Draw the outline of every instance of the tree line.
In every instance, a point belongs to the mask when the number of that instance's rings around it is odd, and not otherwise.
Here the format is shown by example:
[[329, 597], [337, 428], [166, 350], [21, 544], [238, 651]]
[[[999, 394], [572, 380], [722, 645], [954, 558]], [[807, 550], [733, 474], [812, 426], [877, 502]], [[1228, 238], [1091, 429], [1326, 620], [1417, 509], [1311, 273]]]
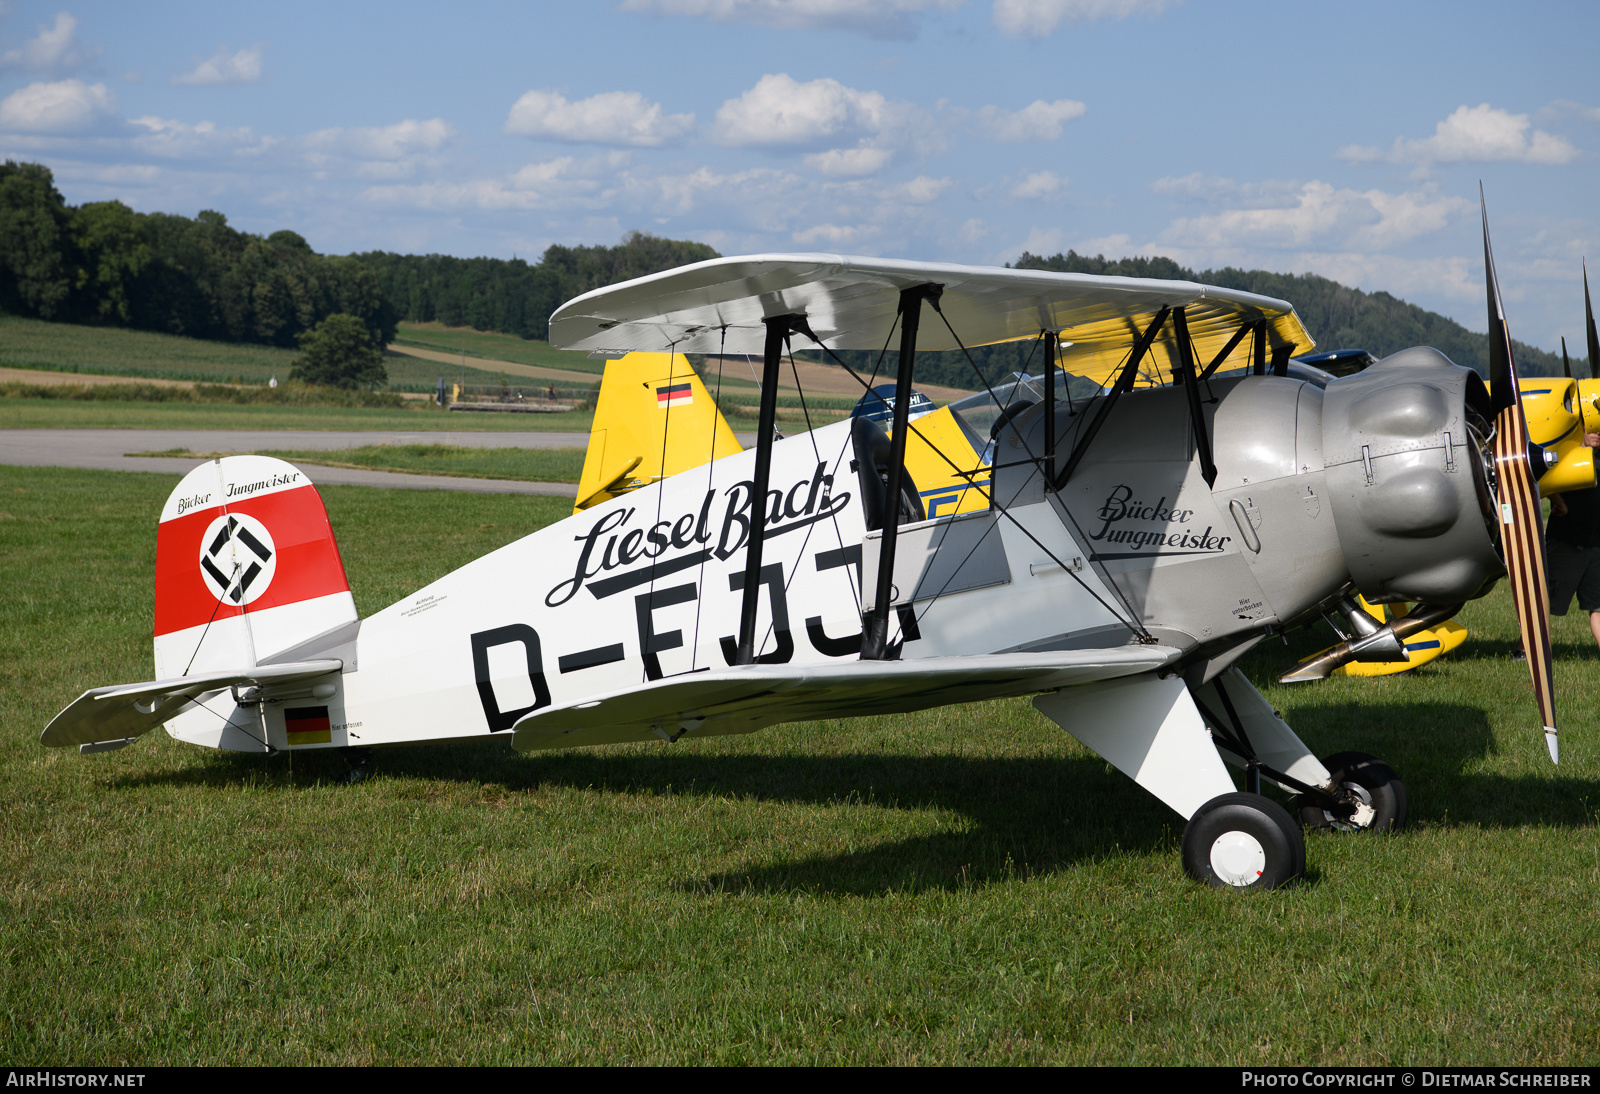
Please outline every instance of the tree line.
[[353, 258], [318, 255], [301, 236], [285, 229], [264, 237], [231, 229], [223, 213], [207, 210], [192, 218], [166, 213], [138, 213], [117, 200], [67, 206], [45, 165], [7, 161], [0, 168], [0, 310], [47, 320], [106, 324], [222, 341], [290, 346], [332, 314], [347, 314], [361, 321], [375, 346], [394, 339], [396, 317], [371, 267]]
[[547, 339], [549, 316], [565, 301], [593, 289], [683, 265], [721, 256], [706, 244], [665, 239], [635, 231], [627, 234], [618, 246], [549, 246], [536, 264], [521, 259], [461, 258], [435, 254], [420, 256], [375, 251], [352, 256], [375, 272], [385, 298], [393, 302], [400, 319], [511, 333], [529, 339]]

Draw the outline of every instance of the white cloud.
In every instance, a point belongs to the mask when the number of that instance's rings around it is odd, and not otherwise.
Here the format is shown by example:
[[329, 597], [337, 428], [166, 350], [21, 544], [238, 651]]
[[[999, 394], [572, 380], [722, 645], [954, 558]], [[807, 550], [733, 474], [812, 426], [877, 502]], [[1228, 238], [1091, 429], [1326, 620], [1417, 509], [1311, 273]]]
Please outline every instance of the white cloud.
[[1003, 33], [1040, 38], [1051, 33], [1065, 21], [1086, 22], [1107, 19], [1122, 19], [1134, 14], [1160, 14], [1166, 7], [1169, 0], [995, 0], [993, 10], [994, 23]]
[[408, 119], [385, 127], [333, 128], [316, 131], [306, 137], [307, 147], [315, 151], [352, 158], [380, 160], [400, 160], [420, 153], [436, 151], [456, 135], [456, 130], [441, 118], [423, 121]]
[[1086, 104], [1073, 100], [1064, 99], [1051, 102], [1037, 100], [1020, 110], [1012, 112], [995, 106], [986, 106], [975, 114], [977, 132], [993, 141], [1011, 143], [1055, 140], [1060, 137], [1067, 123], [1086, 114]]
[[227, 45], [222, 45], [214, 56], [203, 61], [193, 71], [173, 77], [173, 83], [183, 85], [218, 85], [253, 83], [261, 80], [263, 68], [263, 47], [251, 46], [230, 54]]
[[1065, 192], [1068, 180], [1050, 171], [1042, 171], [1029, 174], [1011, 190], [1011, 197], [1024, 200], [1052, 197]]
[[907, 182], [893, 186], [883, 192], [882, 199], [890, 202], [922, 205], [934, 202], [953, 184], [950, 178], [933, 178], [926, 176], [919, 176]]
[[733, 146], [811, 145], [844, 132], [876, 132], [884, 126], [889, 105], [882, 93], [857, 91], [827, 77], [800, 84], [785, 73], [765, 75], [737, 99], [726, 100], [716, 115], [715, 139], [720, 143]]
[[65, 73], [79, 68], [90, 62], [99, 53], [98, 49], [86, 49], [76, 40], [77, 19], [66, 12], [59, 12], [53, 25], [39, 25], [39, 34], [19, 48], [0, 55], [0, 68], [20, 68], [38, 72]]
[[822, 242], [835, 247], [844, 247], [856, 245], [866, 237], [877, 234], [876, 230], [869, 226], [820, 224], [803, 230], [792, 233], [792, 238], [797, 244], [810, 245]]
[[1152, 189], [1158, 193], [1192, 196], [1212, 196], [1232, 193], [1237, 189], [1232, 180], [1215, 176], [1206, 175], [1200, 172], [1195, 172], [1185, 176], [1161, 178], [1152, 184]]
[[376, 204], [440, 210], [475, 208], [490, 210], [519, 209], [596, 208], [615, 191], [606, 186], [606, 177], [619, 162], [607, 156], [584, 161], [568, 156], [526, 165], [509, 176], [458, 181], [438, 181], [409, 185], [373, 186], [364, 191], [363, 197]]
[[693, 130], [694, 114], [665, 115], [660, 104], [648, 102], [637, 92], [608, 91], [573, 103], [554, 90], [529, 90], [511, 107], [504, 129], [509, 134], [577, 143], [656, 147], [678, 140]]
[[0, 101], [0, 131], [48, 134], [77, 133], [92, 129], [113, 116], [116, 108], [116, 96], [103, 84], [87, 85], [75, 78], [54, 82], [36, 82], [18, 90]]
[[248, 127], [224, 128], [207, 121], [192, 124], [151, 115], [129, 119], [135, 130], [135, 146], [145, 153], [169, 159], [194, 160], [223, 156], [238, 157], [258, 157], [280, 143], [277, 138], [257, 134]]
[[753, 23], [782, 29], [841, 30], [863, 33], [873, 38], [907, 40], [915, 38], [922, 13], [930, 11], [949, 11], [960, 7], [964, 0], [624, 0], [621, 10], [696, 17], [721, 22], [731, 21]]
[[1336, 242], [1347, 250], [1380, 250], [1444, 229], [1451, 217], [1472, 213], [1477, 207], [1465, 198], [1440, 196], [1429, 188], [1395, 195], [1376, 190], [1362, 192], [1336, 188], [1326, 182], [1314, 181], [1302, 185], [1291, 203], [1263, 204], [1253, 208], [1234, 208], [1211, 214], [1174, 220], [1161, 237], [1164, 244], [1211, 250], [1239, 247], [1302, 248], [1318, 242]]
[[810, 154], [805, 157], [805, 163], [825, 175], [833, 177], [856, 177], [874, 174], [887, 166], [893, 155], [891, 150], [869, 147], [858, 147], [849, 149], [832, 149], [820, 153]]
[[1339, 158], [1356, 162], [1385, 159], [1391, 162], [1426, 165], [1433, 163], [1508, 161], [1557, 165], [1572, 162], [1578, 151], [1564, 138], [1531, 128], [1530, 117], [1525, 114], [1515, 115], [1484, 103], [1476, 107], [1462, 106], [1437, 124], [1434, 136], [1418, 139], [1399, 138], [1386, 153], [1375, 147], [1350, 145], [1339, 149]]

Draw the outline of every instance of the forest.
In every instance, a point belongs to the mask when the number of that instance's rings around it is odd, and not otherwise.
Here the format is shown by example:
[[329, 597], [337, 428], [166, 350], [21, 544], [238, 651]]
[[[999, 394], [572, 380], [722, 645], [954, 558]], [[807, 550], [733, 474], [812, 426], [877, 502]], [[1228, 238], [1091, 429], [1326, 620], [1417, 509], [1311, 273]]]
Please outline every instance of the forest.
[[720, 255], [706, 244], [664, 239], [636, 231], [628, 233], [617, 247], [551, 245], [535, 265], [520, 259], [460, 258], [436, 254], [423, 256], [370, 252], [353, 256], [375, 272], [386, 299], [393, 302], [401, 319], [503, 332], [541, 340], [547, 337], [549, 316], [563, 302], [592, 289]]
[[[55, 321], [115, 325], [216, 340], [288, 346], [333, 313], [358, 317], [376, 345], [394, 340], [398, 320], [432, 322], [545, 339], [550, 314], [563, 302], [597, 287], [719, 256], [709, 245], [629, 232], [617, 246], [549, 246], [538, 261], [380, 252], [335, 257], [316, 253], [302, 236], [285, 229], [262, 237], [232, 229], [222, 213], [204, 210], [196, 216], [136, 212], [119, 201], [66, 205], [47, 166], [9, 161], [0, 167], [0, 311]], [[1363, 348], [1380, 357], [1413, 345], [1432, 345], [1459, 363], [1487, 372], [1487, 339], [1449, 319], [1381, 292], [1364, 292], [1322, 277], [1227, 268], [1194, 272], [1167, 258], [1092, 258], [1070, 251], [1047, 257], [1024, 253], [1013, 267], [1079, 273], [1188, 280], [1258, 293], [1292, 302], [1320, 349]], [[959, 351], [918, 354], [917, 375], [923, 382], [970, 389], [981, 386], [964, 356]], [[990, 383], [1028, 365], [1031, 341], [974, 349], [972, 356]], [[1560, 375], [1558, 356], [1515, 342], [1518, 366], [1524, 375]], [[840, 354], [852, 365], [871, 372], [877, 354], [863, 351]], [[1587, 362], [1574, 359], [1574, 369], [1586, 376]]]
[[283, 229], [264, 237], [234, 230], [222, 213], [206, 210], [191, 218], [167, 213], [138, 213], [117, 200], [67, 206], [47, 166], [9, 161], [0, 166], [0, 311], [47, 320], [121, 326], [206, 339], [294, 347], [298, 337], [332, 314], [345, 313], [359, 318], [377, 344], [394, 339], [396, 317], [371, 267], [352, 258], [318, 255], [300, 235]]

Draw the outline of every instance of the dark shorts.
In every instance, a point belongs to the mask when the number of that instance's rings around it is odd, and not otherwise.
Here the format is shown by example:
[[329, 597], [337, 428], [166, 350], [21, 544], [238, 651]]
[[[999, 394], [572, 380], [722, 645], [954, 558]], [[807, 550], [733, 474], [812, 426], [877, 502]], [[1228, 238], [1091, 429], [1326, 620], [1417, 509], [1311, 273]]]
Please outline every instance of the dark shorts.
[[1554, 539], [1547, 541], [1548, 585], [1552, 615], [1565, 615], [1575, 592], [1581, 610], [1588, 612], [1600, 612], [1600, 548], [1581, 548]]

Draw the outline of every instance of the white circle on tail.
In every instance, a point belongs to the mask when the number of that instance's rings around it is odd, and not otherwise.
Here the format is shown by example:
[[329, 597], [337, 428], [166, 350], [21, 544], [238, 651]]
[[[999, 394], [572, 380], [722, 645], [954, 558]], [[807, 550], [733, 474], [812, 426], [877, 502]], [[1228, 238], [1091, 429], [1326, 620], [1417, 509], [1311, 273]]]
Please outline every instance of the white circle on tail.
[[278, 557], [273, 539], [263, 523], [250, 515], [231, 513], [219, 516], [209, 525], [201, 541], [199, 564], [202, 577], [213, 596], [227, 604], [243, 607], [258, 599], [269, 587], [275, 573]]

